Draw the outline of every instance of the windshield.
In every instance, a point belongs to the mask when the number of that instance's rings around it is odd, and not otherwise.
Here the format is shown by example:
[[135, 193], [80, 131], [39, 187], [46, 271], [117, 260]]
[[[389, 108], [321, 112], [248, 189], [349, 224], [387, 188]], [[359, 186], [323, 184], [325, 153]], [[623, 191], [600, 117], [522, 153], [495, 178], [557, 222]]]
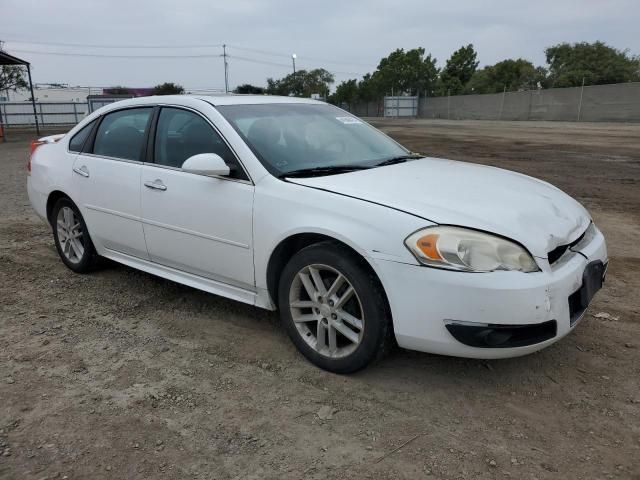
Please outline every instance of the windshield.
[[254, 104], [252, 105], [225, 105], [216, 107], [242, 137], [267, 169], [276, 176], [282, 177], [291, 172], [298, 172], [314, 169], [328, 172], [332, 169], [337, 171], [372, 167], [388, 160], [408, 155], [408, 151], [379, 131], [346, 112], [331, 105], [307, 104]]

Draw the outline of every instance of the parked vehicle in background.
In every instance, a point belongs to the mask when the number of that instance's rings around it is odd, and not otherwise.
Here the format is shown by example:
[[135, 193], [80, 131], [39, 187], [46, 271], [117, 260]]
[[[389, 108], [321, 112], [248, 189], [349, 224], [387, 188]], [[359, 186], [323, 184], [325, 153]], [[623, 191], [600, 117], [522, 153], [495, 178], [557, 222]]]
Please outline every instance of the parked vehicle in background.
[[268, 309], [278, 309], [289, 336], [304, 355], [321, 368], [340, 373], [356, 371], [383, 354], [394, 338], [401, 347], [434, 353], [477, 358], [500, 358], [526, 354], [544, 348], [570, 332], [577, 324], [605, 278], [607, 260], [605, 240], [581, 204], [546, 182], [496, 168], [425, 157], [411, 152], [361, 120], [333, 106], [306, 99], [260, 96], [168, 96], [139, 98], [111, 104], [90, 115], [66, 135], [46, 137], [34, 143], [29, 166], [28, 189], [33, 209], [51, 225], [61, 261], [78, 274], [89, 271], [99, 256], [200, 289]]

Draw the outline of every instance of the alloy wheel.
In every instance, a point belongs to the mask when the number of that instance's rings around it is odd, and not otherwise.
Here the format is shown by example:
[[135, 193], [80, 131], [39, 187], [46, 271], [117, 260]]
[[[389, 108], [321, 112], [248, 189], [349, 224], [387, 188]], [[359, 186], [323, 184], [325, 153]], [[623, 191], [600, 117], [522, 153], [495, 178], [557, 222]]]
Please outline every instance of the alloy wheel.
[[79, 263], [82, 259], [85, 251], [83, 230], [81, 221], [72, 208], [65, 206], [59, 210], [56, 221], [57, 235], [61, 250], [66, 259], [73, 264]]
[[300, 335], [308, 345], [321, 355], [332, 358], [346, 357], [355, 351], [362, 341], [365, 325], [364, 313], [359, 296], [345, 275], [334, 268], [326, 265], [315, 264], [306, 266], [296, 274], [290, 287], [289, 298], [290, 311], [294, 324]]

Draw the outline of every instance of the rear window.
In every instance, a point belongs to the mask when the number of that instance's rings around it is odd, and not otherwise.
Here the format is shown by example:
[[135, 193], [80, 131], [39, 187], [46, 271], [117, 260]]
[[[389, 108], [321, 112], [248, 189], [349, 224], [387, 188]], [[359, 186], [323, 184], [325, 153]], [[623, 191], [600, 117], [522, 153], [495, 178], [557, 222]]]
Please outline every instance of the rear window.
[[92, 129], [95, 124], [96, 120], [89, 123], [73, 136], [69, 143], [69, 150], [73, 152], [81, 152], [86, 141], [90, 134]]
[[132, 108], [113, 112], [105, 115], [97, 130], [93, 150], [93, 154], [128, 160], [142, 161], [142, 156], [146, 129], [152, 113], [152, 108], [146, 107], [142, 108]]

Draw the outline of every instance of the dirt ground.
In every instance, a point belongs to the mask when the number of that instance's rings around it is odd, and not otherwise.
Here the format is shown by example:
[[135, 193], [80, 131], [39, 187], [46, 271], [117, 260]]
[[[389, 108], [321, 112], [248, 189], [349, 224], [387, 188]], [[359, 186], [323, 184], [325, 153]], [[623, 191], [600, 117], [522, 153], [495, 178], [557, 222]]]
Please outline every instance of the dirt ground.
[[417, 120], [373, 121], [411, 149], [432, 155], [505, 167], [548, 180], [584, 202], [607, 237], [611, 259], [607, 282], [581, 325], [568, 337], [544, 351], [522, 358], [497, 361], [475, 361], [397, 350], [379, 364], [352, 376], [329, 375], [306, 362], [289, 341], [274, 314], [210, 295], [116, 264], [85, 276], [72, 274], [58, 259], [49, 229], [31, 212], [25, 190], [28, 136], [14, 136], [8, 144], [0, 144], [0, 425], [0, 478], [5, 479], [166, 479], [349, 479], [483, 478], [494, 479], [640, 478], [640, 126], [543, 123], [452, 122]]

